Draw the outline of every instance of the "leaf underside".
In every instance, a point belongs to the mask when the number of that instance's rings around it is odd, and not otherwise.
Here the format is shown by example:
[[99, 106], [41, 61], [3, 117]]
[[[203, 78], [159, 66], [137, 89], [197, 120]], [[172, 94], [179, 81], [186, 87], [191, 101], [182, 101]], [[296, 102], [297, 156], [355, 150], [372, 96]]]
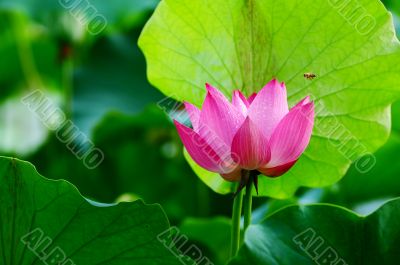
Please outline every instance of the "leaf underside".
[[[39, 175], [31, 164], [15, 159], [0, 157], [0, 263], [4, 265], [34, 265], [43, 264], [40, 257], [44, 257], [43, 262], [51, 262], [53, 251], [61, 250], [65, 257], [65, 263], [68, 259], [73, 264], [116, 264], [180, 264], [179, 260], [158, 240], [156, 236], [169, 228], [168, 220], [159, 205], [146, 205], [141, 201], [111, 205], [103, 205], [90, 202], [81, 196], [76, 188], [65, 181], [55, 181], [46, 179]], [[46, 238], [51, 240], [50, 245], [46, 246]]]
[[[400, 66], [398, 62], [400, 58], [399, 43], [395, 36], [392, 19], [379, 0], [343, 1], [323, 1], [317, 4], [311, 0], [283, 0], [278, 2], [274, 0], [166, 0], [161, 2], [145, 27], [139, 40], [139, 44], [146, 57], [148, 65], [148, 77], [151, 83], [166, 95], [201, 106], [205, 94], [204, 83], [208, 82], [222, 90], [229, 97], [234, 89], [240, 89], [247, 95], [260, 90], [273, 76], [286, 83], [290, 107], [309, 94], [315, 102], [317, 114], [312, 138], [309, 146], [294, 167], [282, 177], [275, 179], [260, 177], [259, 195], [280, 198], [290, 197], [299, 186], [317, 187], [329, 185], [339, 180], [345, 173], [351, 163], [361, 156], [374, 151], [386, 141], [390, 130], [390, 105], [399, 95]], [[225, 194], [234, 191], [233, 184], [222, 182], [218, 174], [209, 173], [198, 166], [187, 156], [189, 163], [204, 182], [216, 192]], [[308, 72], [316, 73], [317, 78], [308, 81], [302, 75]]]

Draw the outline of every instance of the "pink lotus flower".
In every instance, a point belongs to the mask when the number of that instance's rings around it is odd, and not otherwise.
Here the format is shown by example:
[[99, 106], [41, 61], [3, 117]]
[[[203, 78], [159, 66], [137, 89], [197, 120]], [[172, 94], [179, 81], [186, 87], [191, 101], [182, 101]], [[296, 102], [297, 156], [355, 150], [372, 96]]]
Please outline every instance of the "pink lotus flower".
[[273, 79], [259, 93], [255, 93], [247, 99], [239, 90], [235, 90], [230, 103], [221, 92], [207, 83], [206, 87], [208, 92], [201, 110], [189, 103], [184, 103], [192, 124], [193, 129], [187, 127], [174, 120], [181, 139], [187, 151], [196, 163], [207, 170], [218, 173], [227, 181], [242, 181], [243, 171], [252, 172], [256, 176], [261, 173], [270, 177], [276, 177], [285, 173], [294, 165], [309, 143], [314, 122], [314, 105], [307, 96], [289, 111], [285, 84]]

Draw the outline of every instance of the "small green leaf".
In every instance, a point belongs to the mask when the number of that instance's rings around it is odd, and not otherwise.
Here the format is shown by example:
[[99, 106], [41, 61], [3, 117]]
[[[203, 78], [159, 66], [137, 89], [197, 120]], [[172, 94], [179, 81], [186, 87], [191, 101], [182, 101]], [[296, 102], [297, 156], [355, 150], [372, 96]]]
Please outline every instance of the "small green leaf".
[[387, 203], [377, 211], [367, 217], [363, 217], [343, 208], [326, 204], [319, 204], [307, 206], [290, 206], [272, 215], [259, 224], [250, 226], [245, 235], [245, 243], [239, 252], [238, 256], [231, 261], [228, 265], [292, 265], [335, 264], [392, 265], [397, 264], [400, 257], [398, 246], [400, 242], [400, 228], [398, 224], [400, 217], [400, 198]]
[[91, 202], [82, 197], [74, 186], [65, 181], [56, 181], [45, 179], [39, 175], [31, 164], [15, 159], [0, 157], [0, 261], [1, 265], [30, 264], [40, 264], [40, 257], [47, 264], [59, 253], [58, 261], [64, 264], [113, 264], [117, 265], [130, 264], [182, 264], [156, 237], [169, 228], [168, 221], [160, 206], [156, 205], [146, 205], [141, 201], [130, 203], [123, 203], [116, 205], [107, 205]]
[[[260, 195], [281, 198], [290, 197], [299, 186], [318, 187], [329, 185], [339, 180], [345, 173], [352, 161], [363, 155], [374, 151], [386, 141], [390, 130], [390, 105], [399, 95], [400, 63], [400, 45], [395, 36], [392, 18], [379, 0], [342, 1], [322, 1], [317, 4], [312, 0], [299, 1], [287, 0], [165, 0], [160, 3], [152, 17], [145, 27], [139, 40], [139, 45], [144, 52], [148, 63], [148, 77], [151, 83], [167, 95], [179, 100], [188, 101], [200, 106], [205, 96], [204, 83], [208, 82], [222, 90], [229, 97], [234, 89], [240, 89], [248, 95], [259, 90], [273, 77], [286, 82], [290, 107], [307, 95], [311, 95], [316, 105], [316, 120], [312, 138], [309, 146], [298, 162], [287, 174], [277, 179], [260, 178]], [[189, 161], [202, 180], [215, 191], [223, 194], [234, 190], [220, 183], [218, 174], [207, 174]], [[314, 72], [318, 77], [311, 81], [302, 77], [305, 72]]]

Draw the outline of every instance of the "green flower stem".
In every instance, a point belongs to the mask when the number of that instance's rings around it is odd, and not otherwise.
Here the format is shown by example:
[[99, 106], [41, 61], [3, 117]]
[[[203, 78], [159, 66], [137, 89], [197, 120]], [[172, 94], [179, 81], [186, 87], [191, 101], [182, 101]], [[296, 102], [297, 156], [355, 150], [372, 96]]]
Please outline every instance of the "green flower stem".
[[243, 234], [244, 234], [247, 228], [251, 223], [252, 207], [252, 189], [253, 181], [252, 177], [250, 177], [246, 185], [246, 192], [244, 200], [244, 225]]
[[241, 241], [240, 234], [241, 236], [240, 226], [241, 214], [242, 210], [243, 196], [243, 191], [239, 191], [241, 192], [238, 192], [234, 200], [233, 206], [232, 221], [231, 242], [231, 257], [233, 258], [237, 253], [240, 246]]

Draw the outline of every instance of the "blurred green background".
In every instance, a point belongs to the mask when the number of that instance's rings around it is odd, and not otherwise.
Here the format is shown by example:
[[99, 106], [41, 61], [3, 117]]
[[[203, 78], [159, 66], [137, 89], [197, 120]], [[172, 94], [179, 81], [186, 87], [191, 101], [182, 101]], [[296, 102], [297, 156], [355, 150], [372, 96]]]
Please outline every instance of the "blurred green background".
[[[149, 84], [146, 78], [146, 66], [144, 58], [137, 46], [137, 40], [141, 31], [157, 4], [158, 0], [119, 0], [111, 1], [91, 0], [90, 2], [107, 21], [107, 27], [97, 35], [90, 34], [84, 21], [85, 12], [65, 9], [56, 0], [0, 0], [0, 155], [13, 156], [32, 162], [40, 173], [48, 178], [65, 179], [76, 185], [84, 196], [102, 202], [109, 202], [142, 199], [149, 203], [161, 203], [173, 225], [180, 225], [183, 231], [216, 260], [224, 260], [229, 251], [215, 251], [229, 236], [229, 217], [231, 210], [232, 197], [215, 194], [196, 177], [183, 157], [181, 144], [170, 118], [156, 104], [165, 97]], [[330, 202], [345, 206], [362, 213], [370, 213], [387, 199], [400, 195], [400, 102], [393, 106], [392, 115], [393, 125], [390, 140], [376, 153], [377, 163], [371, 172], [360, 174], [352, 167], [343, 179], [335, 185], [321, 189], [301, 189], [295, 198], [281, 201], [256, 198], [255, 222], [278, 208], [291, 203]], [[105, 160], [95, 169], [88, 169], [45, 126], [21, 101], [25, 95], [39, 88], [72, 119], [75, 125], [91, 139], [105, 154]], [[388, 0], [383, 2], [392, 13], [398, 34], [400, 32], [400, 1]], [[210, 227], [219, 231], [218, 236], [212, 243], [202, 232]]]

